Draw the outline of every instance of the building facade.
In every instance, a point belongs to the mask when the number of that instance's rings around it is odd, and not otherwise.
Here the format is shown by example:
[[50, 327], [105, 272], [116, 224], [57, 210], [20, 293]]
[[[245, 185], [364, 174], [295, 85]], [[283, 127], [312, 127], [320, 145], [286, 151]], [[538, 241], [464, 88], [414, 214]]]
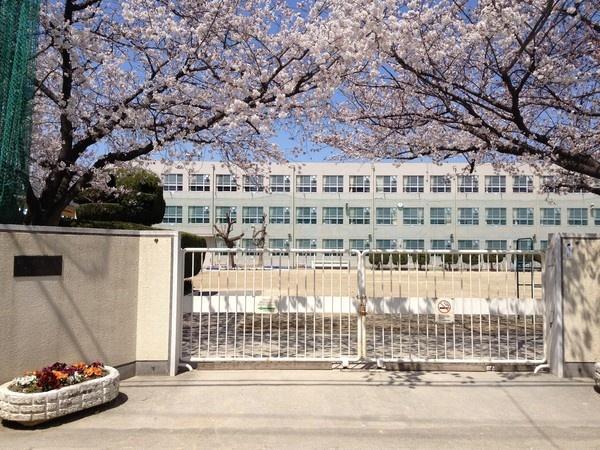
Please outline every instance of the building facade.
[[161, 228], [168, 226], [207, 237], [209, 246], [223, 246], [215, 236], [213, 225], [223, 227], [229, 217], [235, 220], [234, 233], [245, 233], [238, 245], [253, 248], [252, 233], [266, 219], [267, 227], [266, 245], [271, 248], [299, 248], [462, 249], [516, 249], [518, 239], [529, 239], [536, 249], [545, 249], [549, 234], [559, 232], [587, 233], [600, 231], [600, 198], [593, 194], [578, 192], [560, 194], [542, 191], [543, 181], [526, 166], [521, 167], [517, 176], [500, 172], [490, 165], [481, 165], [472, 173], [467, 173], [463, 164], [448, 164], [410, 163], [399, 165], [388, 163], [295, 163], [267, 166], [260, 175], [249, 175], [218, 162], [196, 162], [177, 168], [154, 162], [149, 168], [162, 177], [166, 209]]

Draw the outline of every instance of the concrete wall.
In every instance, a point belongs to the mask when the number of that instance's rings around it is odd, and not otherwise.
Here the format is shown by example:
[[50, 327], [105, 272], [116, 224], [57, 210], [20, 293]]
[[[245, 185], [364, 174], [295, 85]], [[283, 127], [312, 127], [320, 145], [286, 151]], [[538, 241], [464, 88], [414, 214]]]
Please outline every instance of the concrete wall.
[[[124, 376], [132, 376], [136, 371], [144, 373], [167, 373], [169, 353], [169, 329], [172, 293], [171, 273], [172, 265], [172, 244], [177, 234], [169, 231], [136, 232], [128, 231], [71, 229], [47, 227], [0, 226], [0, 383], [27, 370], [32, 370], [57, 361], [101, 360], [110, 365], [120, 367]], [[63, 270], [61, 276], [13, 277], [13, 260], [16, 255], [63, 255]]]
[[553, 372], [560, 376], [591, 376], [593, 363], [600, 360], [600, 235], [594, 234], [581, 235], [567, 234], [560, 234], [553, 237], [547, 255], [546, 273], [544, 283], [547, 313], [549, 361]]

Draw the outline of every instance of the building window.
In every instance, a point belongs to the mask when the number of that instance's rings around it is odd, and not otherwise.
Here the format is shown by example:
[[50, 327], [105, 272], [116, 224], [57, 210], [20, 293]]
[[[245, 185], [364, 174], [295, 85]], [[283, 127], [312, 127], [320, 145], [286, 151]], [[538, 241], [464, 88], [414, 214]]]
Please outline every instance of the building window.
[[513, 225], [534, 225], [534, 215], [533, 208], [513, 208]]
[[189, 206], [188, 209], [188, 223], [202, 224], [206, 224], [210, 223], [210, 208], [207, 206]]
[[317, 224], [317, 209], [313, 207], [296, 207], [296, 224]]
[[269, 207], [269, 224], [290, 224], [290, 209], [287, 207]]
[[163, 223], [171, 224], [175, 224], [182, 223], [182, 206], [166, 206], [163, 218]]
[[458, 250], [478, 250], [479, 248], [479, 240], [458, 240]]
[[270, 175], [270, 192], [290, 192], [290, 177], [287, 175]]
[[540, 240], [540, 248], [542, 251], [546, 251], [548, 246], [548, 241], [546, 240]]
[[316, 240], [312, 239], [296, 239], [296, 248], [299, 249], [317, 249]]
[[403, 225], [420, 225], [424, 224], [424, 208], [417, 208], [412, 207], [408, 208], [403, 208]]
[[404, 243], [404, 248], [408, 250], [424, 250], [425, 246], [424, 245], [424, 240], [420, 239], [406, 239], [402, 242]]
[[[269, 248], [274, 249], [287, 249], [289, 245], [289, 241], [286, 239], [275, 238], [273, 239], [269, 239]], [[281, 253], [277, 252], [273, 252], [273, 255], [278, 255]]]
[[458, 224], [463, 225], [479, 225], [479, 208], [458, 208]]
[[365, 176], [359, 175], [361, 176], [350, 176], [350, 192], [362, 192], [366, 193], [370, 192], [370, 180], [369, 176]]
[[485, 242], [486, 246], [486, 250], [507, 250], [507, 241], [505, 240], [486, 240]]
[[204, 192], [210, 191], [210, 176], [206, 174], [191, 174], [189, 181], [189, 190], [192, 191], [206, 191]]
[[245, 192], [260, 192], [264, 191], [264, 177], [261, 175], [244, 175], [243, 180], [243, 188]]
[[[322, 241], [323, 249], [328, 249], [343, 250], [343, 239], [323, 239]], [[340, 253], [326, 253], [323, 255], [328, 256], [340, 255], [338, 254]]]
[[216, 176], [216, 185], [217, 191], [224, 192], [232, 192], [237, 191], [237, 185], [236, 176], [229, 174], [221, 174]]
[[568, 218], [568, 225], [584, 226], [588, 225], [588, 212], [586, 208], [567, 208]]
[[459, 192], [464, 193], [475, 193], [479, 192], [479, 179], [477, 175], [458, 175], [458, 186]]
[[377, 239], [375, 244], [375, 248], [381, 250], [395, 250], [397, 247], [397, 241], [394, 239]]
[[263, 207], [243, 207], [242, 212], [242, 223], [247, 224], [258, 224], [263, 223], [264, 218], [263, 211]]
[[342, 207], [323, 207], [322, 214], [322, 224], [343, 224], [344, 212]]
[[403, 191], [409, 193], [420, 193], [424, 192], [424, 176], [416, 175], [407, 175], [403, 177]]
[[397, 192], [397, 176], [376, 176], [376, 192], [393, 193]]
[[255, 243], [254, 239], [249, 238], [245, 238], [243, 239], [242, 240], [242, 247], [245, 251], [244, 252], [245, 255], [256, 255], [260, 253], [257, 251], [256, 241]]
[[396, 225], [396, 208], [376, 208], [376, 224], [381, 225]]
[[163, 174], [162, 177], [163, 187], [163, 191], [183, 191], [183, 174]]
[[543, 225], [552, 226], [557, 225], [561, 225], [561, 212], [560, 208], [540, 208], [540, 224]]
[[506, 177], [503, 175], [493, 175], [489, 176], [485, 176], [485, 192], [490, 193], [502, 193], [506, 192]]
[[448, 240], [444, 239], [435, 239], [437, 240], [432, 240], [430, 241], [430, 245], [432, 250], [446, 250], [451, 249], [451, 242], [448, 238]]
[[594, 225], [600, 225], [600, 208], [594, 208], [592, 211], [592, 215], [594, 219]]
[[355, 250], [362, 251], [367, 249], [370, 247], [368, 239], [350, 239], [349, 242], [350, 248], [351, 250]]
[[234, 206], [216, 206], [215, 219], [216, 223], [228, 223], [228, 217], [232, 223], [237, 223], [237, 208]]
[[519, 175], [513, 177], [513, 192], [518, 193], [529, 193], [533, 192], [533, 177], [529, 175]]
[[430, 224], [435, 225], [442, 225], [451, 223], [451, 208], [443, 208], [435, 207], [430, 209]]
[[339, 193], [343, 192], [343, 176], [331, 175], [323, 176], [323, 192]]
[[486, 216], [486, 225], [506, 225], [507, 221], [506, 208], [485, 208]]
[[313, 175], [296, 175], [296, 192], [317, 192], [317, 177]]
[[370, 224], [370, 209], [362, 207], [353, 207], [348, 208], [349, 224]]
[[451, 180], [449, 176], [443, 175], [433, 175], [430, 177], [431, 185], [431, 192], [436, 193], [451, 192]]

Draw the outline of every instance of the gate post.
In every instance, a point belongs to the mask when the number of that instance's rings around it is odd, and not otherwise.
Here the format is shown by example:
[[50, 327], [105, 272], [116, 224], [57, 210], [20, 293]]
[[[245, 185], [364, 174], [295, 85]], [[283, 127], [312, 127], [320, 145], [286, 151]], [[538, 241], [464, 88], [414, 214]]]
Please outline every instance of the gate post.
[[364, 252], [358, 252], [357, 277], [357, 287], [358, 293], [357, 297], [359, 301], [358, 310], [357, 343], [359, 359], [365, 359], [367, 354], [366, 349], [366, 322], [367, 306], [365, 269], [364, 260]]

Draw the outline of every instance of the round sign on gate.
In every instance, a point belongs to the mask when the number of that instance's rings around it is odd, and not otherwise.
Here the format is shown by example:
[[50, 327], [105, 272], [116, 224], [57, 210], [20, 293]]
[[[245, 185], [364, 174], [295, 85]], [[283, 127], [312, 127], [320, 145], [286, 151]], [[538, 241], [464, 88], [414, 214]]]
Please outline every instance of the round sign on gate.
[[450, 299], [436, 299], [436, 322], [444, 324], [454, 323], [454, 314], [453, 301]]

